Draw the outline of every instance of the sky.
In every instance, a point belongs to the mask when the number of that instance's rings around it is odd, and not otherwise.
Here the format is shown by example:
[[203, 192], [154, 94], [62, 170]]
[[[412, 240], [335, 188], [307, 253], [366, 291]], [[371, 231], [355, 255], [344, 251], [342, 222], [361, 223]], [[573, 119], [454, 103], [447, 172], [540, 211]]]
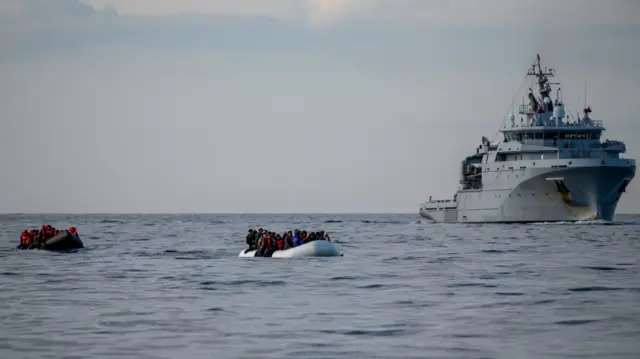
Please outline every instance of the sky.
[[[215, 0], [3, 0], [0, 4], [0, 152], [0, 212], [79, 213], [167, 213], [190, 212], [229, 213], [276, 213], [417, 212], [420, 203], [430, 196], [447, 198], [456, 191], [460, 160], [475, 151], [483, 136], [498, 140], [497, 132], [537, 52], [544, 64], [557, 69], [569, 110], [574, 114], [583, 107], [585, 80], [593, 118], [605, 121], [605, 137], [627, 142], [627, 157], [640, 158], [640, 126], [635, 109], [640, 92], [640, 2], [632, 0], [578, 0], [519, 2], [504, 0]], [[636, 179], [628, 188], [617, 210], [640, 213], [640, 180]]]

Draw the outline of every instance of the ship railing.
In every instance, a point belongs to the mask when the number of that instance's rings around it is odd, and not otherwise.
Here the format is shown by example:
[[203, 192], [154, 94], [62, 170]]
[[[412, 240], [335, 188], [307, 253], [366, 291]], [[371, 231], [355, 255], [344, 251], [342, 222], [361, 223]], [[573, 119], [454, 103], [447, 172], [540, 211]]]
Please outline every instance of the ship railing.
[[[536, 115], [538, 112], [534, 111], [532, 105], [528, 104], [522, 104], [524, 105], [519, 105], [518, 109], [518, 113], [524, 115]], [[564, 125], [576, 125], [594, 127], [603, 127], [603, 120], [595, 120], [591, 119], [589, 124], [583, 124], [581, 121], [580, 123], [572, 122], [565, 123]], [[529, 127], [525, 124], [524, 126], [522, 125], [518, 126], [517, 124], [515, 127]]]
[[428, 203], [455, 203], [455, 200], [451, 199], [439, 199], [441, 200], [435, 199], [429, 199]]
[[432, 208], [440, 208], [447, 207], [456, 206], [456, 202], [455, 199], [438, 199], [440, 200], [430, 198], [425, 204], [426, 205]]

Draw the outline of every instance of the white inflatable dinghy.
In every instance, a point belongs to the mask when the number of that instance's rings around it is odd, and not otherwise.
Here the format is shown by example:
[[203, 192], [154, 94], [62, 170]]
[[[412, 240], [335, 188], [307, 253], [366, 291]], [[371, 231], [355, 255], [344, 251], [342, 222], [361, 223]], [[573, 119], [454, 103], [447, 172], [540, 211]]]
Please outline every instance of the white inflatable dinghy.
[[[316, 240], [296, 247], [284, 250], [277, 250], [269, 257], [274, 258], [285, 258], [308, 257], [329, 257], [340, 256], [342, 255], [336, 245], [329, 241], [323, 240]], [[247, 258], [255, 256], [257, 250], [252, 250], [250, 251], [246, 249], [240, 252], [239, 257]]]

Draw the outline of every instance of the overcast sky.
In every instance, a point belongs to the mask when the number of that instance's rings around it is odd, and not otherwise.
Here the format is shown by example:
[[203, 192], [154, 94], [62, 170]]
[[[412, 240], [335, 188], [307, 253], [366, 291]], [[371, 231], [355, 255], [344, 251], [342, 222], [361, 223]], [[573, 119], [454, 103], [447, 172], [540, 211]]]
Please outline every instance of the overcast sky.
[[[638, 103], [640, 95], [640, 2], [632, 0], [540, 0], [533, 2], [501, 0], [217, 0], [1, 0], [0, 5], [0, 161], [0, 212], [414, 212], [427, 197], [450, 197], [456, 189], [460, 160], [474, 152], [483, 135], [493, 138], [510, 108], [513, 92], [518, 90], [537, 52], [545, 65], [556, 68], [564, 87], [565, 101], [573, 114], [582, 109], [585, 79], [593, 118], [605, 121], [606, 137], [627, 142], [629, 158], [640, 158]], [[640, 212], [640, 180], [635, 179], [619, 206], [619, 212]]]

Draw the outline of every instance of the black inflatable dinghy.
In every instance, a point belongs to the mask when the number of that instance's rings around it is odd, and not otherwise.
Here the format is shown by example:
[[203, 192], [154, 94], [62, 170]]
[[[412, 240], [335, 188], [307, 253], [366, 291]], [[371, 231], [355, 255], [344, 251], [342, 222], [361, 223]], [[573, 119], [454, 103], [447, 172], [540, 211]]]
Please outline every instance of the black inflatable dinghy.
[[62, 231], [57, 235], [48, 239], [43, 243], [41, 248], [47, 250], [56, 250], [54, 251], [77, 249], [84, 248], [83, 243], [80, 238], [72, 234], [68, 231]]

